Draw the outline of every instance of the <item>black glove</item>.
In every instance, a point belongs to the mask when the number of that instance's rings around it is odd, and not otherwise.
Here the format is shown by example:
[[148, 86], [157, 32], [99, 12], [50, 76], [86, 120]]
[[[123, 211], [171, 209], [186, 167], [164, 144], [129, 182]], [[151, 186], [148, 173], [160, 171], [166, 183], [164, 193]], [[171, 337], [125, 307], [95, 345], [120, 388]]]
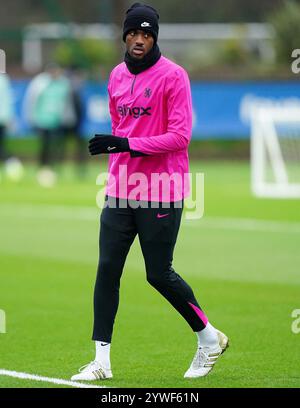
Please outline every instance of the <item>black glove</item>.
[[91, 155], [95, 155], [103, 153], [111, 153], [130, 152], [131, 157], [147, 156], [148, 155], [138, 151], [130, 149], [129, 145], [128, 138], [124, 137], [113, 136], [113, 135], [96, 134], [90, 141], [89, 139], [89, 144], [88, 148]]
[[121, 137], [110, 135], [105, 135], [99, 134], [101, 135], [95, 135], [89, 142], [88, 148], [91, 155], [95, 155], [103, 153], [113, 153], [128, 152], [130, 151], [128, 139], [125, 137]]

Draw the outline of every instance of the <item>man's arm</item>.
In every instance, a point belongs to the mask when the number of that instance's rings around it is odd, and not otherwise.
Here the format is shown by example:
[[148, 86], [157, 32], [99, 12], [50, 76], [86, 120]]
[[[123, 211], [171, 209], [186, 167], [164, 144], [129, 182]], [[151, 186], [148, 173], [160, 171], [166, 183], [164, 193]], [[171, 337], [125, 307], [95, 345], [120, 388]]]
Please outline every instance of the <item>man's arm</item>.
[[[96, 135], [89, 143], [89, 150], [92, 155], [104, 153], [109, 153], [130, 152], [131, 157], [135, 157], [162, 154], [186, 149], [191, 139], [192, 127], [192, 105], [190, 83], [187, 73], [183, 70], [179, 70], [175, 73], [175, 77], [171, 77], [167, 86], [166, 85], [167, 101], [168, 128], [165, 134], [155, 136], [139, 137], [121, 137], [109, 135]], [[119, 120], [119, 116], [111, 97], [110, 86], [108, 86], [109, 98], [109, 106], [112, 123], [112, 132], [114, 135]]]
[[[118, 124], [120, 119], [119, 120], [119, 115], [116, 109], [114, 101], [112, 100], [111, 93], [111, 82], [110, 79], [108, 85], [109, 105], [109, 110], [111, 118], [111, 121], [112, 135], [115, 135]], [[148, 155], [138, 151], [132, 150], [129, 147], [128, 142], [127, 143], [126, 147], [129, 149], [127, 149], [123, 151], [129, 151], [131, 156], [131, 157], [135, 157], [146, 156]]]
[[166, 153], [185, 149], [190, 142], [192, 130], [192, 102], [190, 84], [188, 76], [184, 70], [176, 71], [176, 76], [172, 83], [169, 83], [167, 88], [168, 98], [167, 110], [168, 120], [168, 128], [166, 133], [161, 135], [146, 137], [132, 137], [128, 138], [130, 149], [142, 152], [148, 155], [153, 155]]
[[89, 141], [88, 149], [91, 155], [96, 155], [106, 153], [116, 153], [129, 151], [129, 144], [127, 138], [121, 138], [115, 135], [116, 131], [119, 121], [119, 116], [117, 111], [112, 97], [111, 82], [111, 74], [110, 76], [107, 89], [108, 91], [108, 99], [109, 109], [111, 120], [111, 125], [112, 135], [102, 134], [97, 134], [91, 139]]

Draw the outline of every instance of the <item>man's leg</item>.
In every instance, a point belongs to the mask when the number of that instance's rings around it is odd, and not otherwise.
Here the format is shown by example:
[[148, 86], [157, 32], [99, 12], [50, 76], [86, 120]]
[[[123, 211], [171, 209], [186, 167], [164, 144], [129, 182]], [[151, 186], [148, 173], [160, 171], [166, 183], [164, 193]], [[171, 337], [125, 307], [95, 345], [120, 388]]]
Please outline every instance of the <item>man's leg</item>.
[[48, 130], [44, 129], [40, 129], [39, 132], [40, 143], [39, 160], [39, 164], [41, 167], [49, 165], [51, 162], [51, 156], [52, 158], [51, 151], [51, 144], [50, 133]]
[[93, 340], [111, 343], [113, 326], [119, 303], [119, 294], [120, 280], [127, 255], [136, 235], [136, 230], [131, 208], [114, 208], [106, 207], [102, 210], [101, 219], [99, 247], [100, 253], [97, 276], [94, 293], [94, 319]]
[[127, 255], [136, 234], [134, 219], [131, 208], [119, 208], [119, 199], [116, 200], [117, 208], [112, 207], [114, 200], [106, 197], [106, 204], [109, 200], [110, 205], [103, 208], [101, 216], [99, 247], [100, 252], [96, 282], [94, 292], [94, 325], [92, 338], [95, 342], [96, 350], [96, 354], [95, 359], [77, 374], [71, 377], [72, 380], [95, 380], [112, 378], [112, 374], [110, 360], [110, 347], [115, 317], [118, 309], [120, 280]]
[[210, 372], [219, 356], [225, 351], [228, 346], [228, 337], [213, 327], [209, 322], [196, 300], [193, 292], [189, 285], [176, 273], [172, 267], [173, 253], [181, 220], [182, 208], [172, 208], [150, 209], [140, 209], [136, 212], [137, 226], [140, 241], [145, 261], [148, 282], [162, 294], [184, 318], [198, 337], [198, 345], [196, 353], [191, 365], [184, 375], [185, 378], [201, 377], [206, 375]]
[[190, 286], [176, 273], [172, 266], [173, 254], [182, 215], [182, 208], [167, 208], [161, 209], [157, 208], [137, 208], [136, 215], [138, 234], [144, 258], [148, 282], [165, 297], [184, 318], [191, 327], [193, 331], [197, 332], [203, 330], [207, 323], [207, 318], [201, 309]]
[[56, 174], [52, 168], [53, 164], [53, 150], [55, 142], [53, 139], [53, 131], [49, 129], [38, 129], [39, 137], [40, 141], [39, 156], [39, 165], [40, 169], [38, 171], [37, 175], [37, 179], [40, 185], [44, 187], [53, 187], [56, 182], [57, 178]]

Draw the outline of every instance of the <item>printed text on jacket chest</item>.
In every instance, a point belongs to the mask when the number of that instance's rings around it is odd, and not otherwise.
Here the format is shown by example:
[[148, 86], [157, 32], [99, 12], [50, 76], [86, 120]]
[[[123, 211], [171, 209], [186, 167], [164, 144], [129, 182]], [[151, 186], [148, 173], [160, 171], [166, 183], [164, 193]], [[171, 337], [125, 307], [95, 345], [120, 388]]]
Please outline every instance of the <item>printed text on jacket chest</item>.
[[129, 106], [125, 104], [117, 106], [117, 109], [119, 113], [122, 117], [131, 116], [136, 119], [137, 119], [143, 116], [151, 116], [151, 107], [144, 107], [140, 106], [129, 107]]

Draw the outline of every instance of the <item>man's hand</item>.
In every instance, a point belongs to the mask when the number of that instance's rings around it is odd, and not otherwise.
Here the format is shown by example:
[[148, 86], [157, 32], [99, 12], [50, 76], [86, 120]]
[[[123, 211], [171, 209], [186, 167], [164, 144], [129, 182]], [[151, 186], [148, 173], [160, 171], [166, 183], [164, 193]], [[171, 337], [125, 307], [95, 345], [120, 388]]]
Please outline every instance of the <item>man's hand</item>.
[[89, 144], [88, 148], [91, 155], [95, 155], [103, 153], [107, 153], [108, 154], [112, 153], [129, 152], [130, 150], [128, 139], [125, 137], [121, 137], [110, 135], [99, 134], [94, 136], [90, 141], [89, 139]]
[[89, 139], [89, 144], [88, 148], [91, 155], [95, 155], [103, 153], [112, 154], [110, 153], [130, 152], [131, 157], [135, 157], [148, 156], [147, 154], [137, 151], [131, 150], [129, 145], [128, 138], [124, 137], [120, 137], [111, 135], [97, 134], [90, 141]]

